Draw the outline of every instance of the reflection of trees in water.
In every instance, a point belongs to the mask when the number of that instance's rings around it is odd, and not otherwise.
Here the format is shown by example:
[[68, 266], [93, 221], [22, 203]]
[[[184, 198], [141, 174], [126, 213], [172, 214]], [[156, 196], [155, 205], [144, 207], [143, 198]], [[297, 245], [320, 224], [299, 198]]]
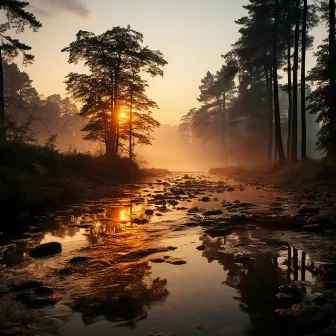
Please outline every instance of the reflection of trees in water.
[[85, 235], [90, 244], [94, 245], [103, 241], [104, 245], [90, 254], [97, 260], [105, 260], [113, 266], [102, 270], [90, 271], [88, 266], [82, 267], [83, 281], [77, 284], [78, 288], [72, 309], [81, 312], [85, 324], [92, 324], [102, 317], [111, 322], [119, 322], [118, 326], [126, 326], [134, 328], [137, 322], [147, 317], [147, 312], [154, 303], [163, 303], [169, 295], [166, 279], [150, 279], [151, 268], [147, 262], [139, 261], [147, 255], [147, 249], [151, 250], [151, 241], [140, 225], [133, 227], [132, 218], [140, 213], [143, 207], [133, 206], [131, 200], [127, 206], [107, 206], [104, 213], [95, 216], [94, 229], [87, 231]]
[[252, 327], [248, 332], [249, 335], [281, 335], [286, 331], [287, 336], [297, 334], [297, 330], [288, 331], [288, 326], [278, 319], [274, 312], [279, 306], [279, 302], [275, 295], [279, 292], [279, 286], [288, 284], [293, 280], [299, 280], [299, 269], [301, 269], [301, 278], [303, 281], [306, 277], [306, 254], [303, 252], [300, 260], [298, 251], [289, 247], [287, 252], [288, 256], [287, 270], [281, 269], [278, 264], [278, 249], [267, 249], [256, 252], [251, 255], [253, 259], [239, 263], [235, 262], [234, 255], [234, 250], [229, 246], [245, 244], [254, 244], [249, 238], [253, 238], [253, 232], [252, 235], [244, 236], [235, 235], [222, 238], [212, 239], [208, 237], [202, 237], [201, 239], [206, 247], [204, 251], [203, 256], [210, 262], [216, 261], [223, 266], [225, 271], [227, 271], [227, 277], [223, 283], [237, 290], [240, 295], [235, 299], [239, 301], [241, 310], [249, 315]]
[[120, 326], [127, 326], [134, 328], [137, 321], [147, 318], [147, 313], [151, 306], [156, 303], [163, 303], [169, 295], [167, 287], [167, 280], [158, 278], [151, 280], [148, 275], [151, 268], [146, 261], [145, 263], [124, 264], [101, 273], [96, 280], [91, 282], [92, 289], [87, 290], [74, 300], [72, 307], [75, 311], [81, 312], [83, 320], [86, 325], [93, 324], [100, 318], [103, 317], [108, 321], [113, 322], [120, 322]]

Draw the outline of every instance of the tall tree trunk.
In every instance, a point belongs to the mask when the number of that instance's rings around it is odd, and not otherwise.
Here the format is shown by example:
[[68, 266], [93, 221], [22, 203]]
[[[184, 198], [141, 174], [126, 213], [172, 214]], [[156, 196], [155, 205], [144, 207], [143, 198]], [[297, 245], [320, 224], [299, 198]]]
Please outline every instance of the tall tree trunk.
[[295, 15], [296, 24], [295, 29], [295, 38], [294, 53], [293, 76], [293, 104], [292, 135], [291, 158], [292, 163], [297, 161], [297, 147], [298, 137], [297, 133], [298, 125], [298, 74], [299, 52], [299, 46], [300, 14], [300, 0], [296, 0]]
[[287, 75], [288, 97], [288, 126], [287, 149], [287, 158], [290, 159], [291, 148], [292, 136], [292, 124], [293, 120], [292, 116], [293, 112], [293, 108], [292, 87], [292, 70], [291, 57], [292, 35], [292, 0], [288, 0], [287, 7], [288, 5], [288, 17], [287, 24], [288, 28], [287, 39], [287, 66], [288, 70]]
[[5, 143], [7, 139], [6, 129], [5, 120], [5, 109], [4, 90], [4, 76], [3, 67], [2, 50], [0, 46], [0, 146], [5, 144]]
[[304, 0], [304, 6], [302, 26], [302, 54], [301, 77], [301, 126], [302, 130], [301, 132], [302, 136], [301, 141], [301, 160], [305, 160], [307, 156], [307, 146], [306, 123], [306, 59], [307, 37], [307, 23], [308, 5], [307, 0]]
[[227, 146], [227, 142], [226, 129], [227, 131], [226, 122], [226, 93], [224, 90], [223, 95], [223, 132], [223, 148], [224, 164], [227, 165], [228, 163]]
[[279, 17], [279, 0], [276, 0], [275, 5], [275, 14], [274, 29], [273, 52], [273, 68], [274, 102], [275, 124], [275, 137], [277, 146], [279, 161], [281, 163], [285, 163], [286, 160], [284, 150], [282, 139], [281, 128], [280, 110], [279, 99], [279, 94], [278, 75], [277, 71], [278, 67], [278, 60], [277, 49], [278, 39]]
[[273, 102], [272, 95], [273, 95], [272, 91], [272, 87], [271, 74], [265, 65], [266, 88], [267, 101], [268, 109], [267, 107], [268, 113], [268, 118], [267, 116], [268, 124], [268, 129], [267, 150], [267, 160], [268, 162], [272, 162], [273, 146]]
[[133, 151], [132, 138], [132, 134], [133, 128], [132, 130], [133, 122], [133, 87], [131, 90], [130, 111], [129, 122], [129, 157], [130, 161], [133, 161]]
[[[330, 108], [330, 119], [331, 127], [329, 128], [332, 132], [336, 132], [336, 63], [336, 44], [335, 37], [336, 39], [335, 24], [335, 0], [329, 0], [329, 59], [328, 66], [329, 70], [328, 72], [330, 77], [329, 79], [330, 91], [329, 95], [330, 103], [329, 110]], [[336, 156], [336, 145], [332, 144], [330, 147], [330, 154], [334, 159]]]
[[121, 52], [120, 54], [119, 52], [117, 65], [115, 69], [114, 88], [113, 112], [112, 119], [113, 121], [111, 127], [112, 128], [111, 133], [113, 142], [114, 150], [114, 156], [118, 155], [119, 145], [119, 79], [120, 75], [121, 59]]

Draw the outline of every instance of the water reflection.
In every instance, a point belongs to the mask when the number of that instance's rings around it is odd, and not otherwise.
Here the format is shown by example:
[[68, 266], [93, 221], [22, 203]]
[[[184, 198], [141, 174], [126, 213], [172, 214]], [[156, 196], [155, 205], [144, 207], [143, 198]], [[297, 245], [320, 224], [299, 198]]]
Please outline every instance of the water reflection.
[[[238, 301], [241, 311], [249, 315], [251, 326], [248, 335], [258, 336], [263, 335], [283, 335], [284, 331], [288, 335], [299, 335], [303, 334], [302, 330], [287, 320], [279, 320], [279, 317], [275, 314], [275, 310], [281, 307], [291, 307], [292, 302], [285, 302], [278, 299], [276, 295], [279, 291], [280, 286], [288, 285], [296, 281], [305, 281], [308, 277], [312, 282], [313, 289], [317, 290], [317, 285], [320, 285], [319, 290], [325, 287], [326, 274], [314, 274], [314, 266], [306, 252], [298, 250], [290, 246], [285, 250], [277, 248], [270, 249], [260, 248], [253, 249], [261, 233], [256, 231], [243, 234], [234, 234], [230, 236], [221, 238], [213, 239], [207, 236], [201, 238], [202, 243], [206, 246], [203, 255], [210, 263], [216, 261], [221, 265], [226, 273], [226, 277], [222, 284], [237, 289], [237, 296], [233, 298]], [[244, 255], [248, 255], [249, 258], [241, 259], [237, 260], [237, 246], [244, 251]], [[285, 265], [279, 264], [283, 260]], [[253, 248], [248, 250], [249, 245]]]
[[90, 290], [87, 290], [78, 297], [74, 298], [70, 308], [81, 313], [84, 324], [89, 325], [94, 324], [102, 318], [110, 322], [117, 323], [116, 326], [127, 326], [131, 328], [135, 328], [137, 322], [147, 318], [147, 313], [153, 304], [158, 303], [163, 303], [169, 295], [167, 287], [167, 280], [158, 278], [152, 280], [149, 275], [151, 268], [146, 261], [145, 263], [130, 264], [126, 266], [122, 266], [111, 270], [100, 275], [98, 284], [92, 283]]

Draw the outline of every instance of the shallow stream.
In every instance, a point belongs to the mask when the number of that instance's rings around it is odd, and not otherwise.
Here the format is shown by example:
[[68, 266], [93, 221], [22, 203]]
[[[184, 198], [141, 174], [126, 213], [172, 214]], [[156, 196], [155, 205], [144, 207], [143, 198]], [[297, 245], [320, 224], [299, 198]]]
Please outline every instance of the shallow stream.
[[[329, 253], [336, 246], [333, 238], [295, 230], [283, 230], [263, 226], [247, 218], [257, 215], [269, 218], [290, 217], [302, 204], [302, 200], [270, 187], [241, 184], [228, 179], [197, 174], [165, 176], [158, 180], [115, 188], [111, 193], [111, 197], [98, 200], [84, 200], [53, 213], [42, 214], [19, 238], [6, 242], [6, 236], [0, 249], [0, 335], [36, 335], [87, 336], [92, 335], [141, 336], [156, 335], [169, 336], [222, 335], [229, 336], [252, 335], [308, 335], [312, 332], [276, 314], [275, 309], [288, 308], [288, 302], [276, 297], [280, 286], [287, 286], [297, 281], [304, 285], [308, 296], [336, 287], [335, 253]], [[33, 247], [50, 242], [62, 243], [62, 252], [47, 258], [33, 259], [27, 254]], [[32, 308], [29, 300], [46, 296], [51, 298], [47, 304]], [[50, 289], [40, 294], [36, 289], [39, 285], [21, 286], [30, 281], [41, 282]], [[313, 333], [318, 334], [323, 328], [319, 326]], [[219, 222], [221, 231], [214, 229]]]

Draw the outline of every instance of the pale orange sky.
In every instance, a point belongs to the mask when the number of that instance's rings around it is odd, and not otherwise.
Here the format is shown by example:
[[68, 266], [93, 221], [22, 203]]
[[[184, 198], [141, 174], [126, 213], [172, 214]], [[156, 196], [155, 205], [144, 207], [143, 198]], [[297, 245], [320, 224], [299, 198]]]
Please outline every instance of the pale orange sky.
[[[82, 72], [80, 67], [67, 64], [67, 54], [61, 53], [61, 49], [69, 45], [75, 38], [75, 34], [80, 30], [87, 30], [99, 34], [115, 26], [126, 26], [130, 24], [132, 28], [144, 34], [145, 44], [152, 49], [161, 50], [169, 64], [165, 69], [165, 74], [163, 78], [157, 78], [150, 81], [149, 96], [159, 104], [160, 110], [154, 115], [162, 123], [178, 124], [182, 115], [197, 104], [198, 88], [200, 81], [208, 70], [215, 72], [222, 66], [222, 55], [230, 50], [230, 45], [238, 39], [238, 27], [234, 21], [247, 13], [242, 7], [249, 0], [112, 0], [31, 0], [32, 7], [31, 11], [35, 12], [43, 26], [38, 33], [26, 32], [20, 36], [22, 41], [32, 46], [32, 52], [36, 57], [34, 64], [24, 69], [31, 77], [37, 90], [42, 94], [47, 95], [57, 93], [66, 94], [65, 87], [63, 83], [66, 75], [71, 71]], [[315, 31], [317, 36], [316, 45], [320, 42], [325, 32], [325, 27], [321, 27]], [[309, 66], [313, 63], [313, 57], [309, 56]]]

